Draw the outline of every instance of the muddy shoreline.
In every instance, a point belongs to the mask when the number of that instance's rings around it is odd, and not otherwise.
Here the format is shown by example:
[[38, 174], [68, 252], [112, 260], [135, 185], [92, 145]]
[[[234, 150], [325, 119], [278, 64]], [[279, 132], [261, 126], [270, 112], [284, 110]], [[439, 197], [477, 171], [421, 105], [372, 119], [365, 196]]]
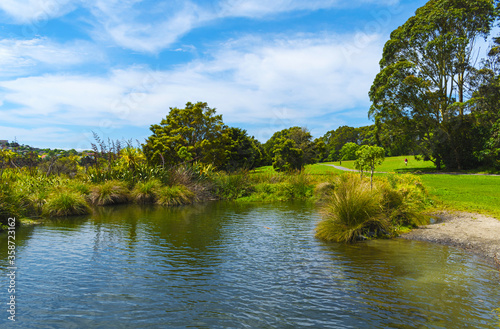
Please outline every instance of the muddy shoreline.
[[441, 211], [432, 214], [433, 224], [422, 226], [408, 233], [401, 235], [401, 238], [413, 240], [424, 241], [448, 245], [460, 248], [480, 256], [500, 267], [499, 259], [500, 261], [500, 220], [495, 218], [483, 215], [463, 212], [457, 212]]

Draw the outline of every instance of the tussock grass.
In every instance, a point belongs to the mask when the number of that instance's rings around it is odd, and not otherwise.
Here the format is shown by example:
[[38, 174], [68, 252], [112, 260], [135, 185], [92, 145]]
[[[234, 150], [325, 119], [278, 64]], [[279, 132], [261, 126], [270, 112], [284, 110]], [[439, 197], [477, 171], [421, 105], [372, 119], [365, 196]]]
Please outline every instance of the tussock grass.
[[135, 202], [141, 204], [155, 203], [158, 198], [158, 192], [162, 185], [160, 181], [156, 179], [152, 179], [145, 182], [138, 182], [132, 192], [132, 197]]
[[383, 215], [383, 209], [381, 205], [382, 198], [380, 194], [370, 188], [370, 184], [367, 180], [362, 180], [356, 175], [345, 174], [340, 177], [338, 184], [330, 200], [323, 210], [324, 214], [324, 219], [317, 226], [316, 237], [326, 241], [339, 242], [352, 242], [357, 240], [363, 235], [367, 235], [372, 232], [386, 231], [390, 228], [388, 222]]
[[85, 200], [81, 195], [76, 192], [65, 189], [57, 189], [48, 196], [46, 202], [43, 206], [43, 213], [45, 216], [49, 216], [53, 217], [58, 216], [62, 216], [81, 215], [90, 213], [91, 209]]
[[249, 180], [249, 176], [247, 171], [243, 171], [231, 174], [227, 174], [223, 172], [217, 174], [214, 178], [215, 189], [215, 193], [219, 198], [227, 200], [231, 200], [247, 196], [254, 190]]
[[100, 206], [125, 203], [129, 200], [129, 192], [127, 186], [124, 182], [113, 180], [100, 184], [93, 187], [89, 196], [89, 199], [92, 204]]
[[316, 230], [316, 237], [327, 241], [351, 243], [361, 238], [380, 236], [391, 236], [410, 227], [426, 224], [428, 219], [423, 212], [428, 205], [427, 193], [418, 177], [410, 175], [390, 176], [375, 179], [373, 190], [370, 186], [369, 180], [360, 177], [356, 174], [344, 174], [339, 177], [332, 192], [325, 186], [317, 187], [318, 194], [323, 193], [325, 204], [323, 211], [323, 220], [318, 223]]
[[156, 203], [163, 206], [174, 206], [190, 204], [195, 201], [195, 194], [186, 187], [182, 185], [178, 185], [174, 186], [165, 186], [158, 190], [158, 197]]

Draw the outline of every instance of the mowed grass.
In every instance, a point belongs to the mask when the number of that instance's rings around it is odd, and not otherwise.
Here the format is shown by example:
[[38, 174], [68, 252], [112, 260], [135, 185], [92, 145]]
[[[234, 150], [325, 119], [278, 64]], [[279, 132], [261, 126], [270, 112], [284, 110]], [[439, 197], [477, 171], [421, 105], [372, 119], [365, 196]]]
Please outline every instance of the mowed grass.
[[[396, 157], [387, 157], [382, 164], [376, 167], [376, 172], [399, 172], [403, 173], [414, 172], [427, 172], [436, 170], [435, 165], [430, 161], [420, 161], [416, 160], [414, 156], [398, 156]], [[328, 163], [347, 168], [354, 169], [354, 161], [342, 161], [341, 164], [337, 161]], [[406, 157], [408, 160], [408, 165], [406, 166], [404, 161]]]
[[424, 174], [420, 176], [423, 183], [433, 197], [440, 203], [436, 207], [444, 207], [450, 209], [487, 214], [500, 219], [500, 176], [466, 175], [430, 174]]
[[[500, 176], [482, 175], [438, 174], [426, 174], [425, 171], [434, 169], [433, 164], [429, 162], [418, 161], [412, 157], [407, 157], [409, 161], [408, 165], [408, 169], [425, 172], [419, 176], [430, 195], [435, 201], [435, 205], [436, 209], [444, 208], [450, 210], [455, 210], [486, 214], [500, 219]], [[332, 175], [339, 174], [343, 172], [325, 164], [306, 165], [305, 172], [309, 174], [315, 183], [319, 183], [329, 181]], [[404, 162], [405, 156], [401, 157], [386, 158], [383, 164], [375, 170], [379, 171], [395, 172], [404, 167]], [[267, 166], [256, 169], [255, 173], [274, 173], [272, 166]], [[342, 167], [353, 168], [352, 163], [355, 161], [342, 161]], [[338, 161], [331, 164], [339, 165]], [[380, 174], [376, 176], [383, 176], [386, 174]], [[405, 172], [405, 170], [399, 170], [399, 172]]]

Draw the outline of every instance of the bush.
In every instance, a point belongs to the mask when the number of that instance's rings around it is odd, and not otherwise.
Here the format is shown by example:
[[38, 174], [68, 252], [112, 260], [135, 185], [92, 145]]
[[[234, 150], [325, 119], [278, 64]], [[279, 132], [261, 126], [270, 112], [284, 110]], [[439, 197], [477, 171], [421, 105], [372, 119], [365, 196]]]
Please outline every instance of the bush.
[[[345, 174], [340, 176], [332, 193], [324, 193], [327, 203], [323, 210], [324, 218], [317, 226], [317, 237], [327, 241], [342, 242], [352, 242], [360, 238], [366, 238], [366, 236], [390, 236], [395, 234], [404, 227], [412, 227], [428, 223], [428, 218], [422, 213], [428, 204], [427, 193], [417, 176], [409, 175], [390, 176], [377, 179], [372, 190], [369, 181], [352, 174]], [[324, 185], [320, 190], [319, 194], [326, 190], [328, 185]]]
[[237, 199], [238, 198], [247, 196], [254, 190], [251, 185], [248, 178], [248, 173], [245, 171], [240, 171], [242, 172], [232, 174], [220, 173], [216, 176], [214, 180], [215, 186], [215, 193], [219, 198], [227, 200]]
[[90, 208], [83, 197], [76, 192], [71, 191], [64, 189], [58, 189], [50, 194], [46, 202], [43, 207], [43, 214], [47, 216], [62, 216], [81, 215], [90, 213]]
[[184, 186], [180, 185], [174, 186], [166, 186], [161, 188], [158, 192], [158, 198], [156, 203], [163, 206], [173, 206], [189, 204], [193, 203], [195, 201], [195, 197], [194, 193]]
[[388, 222], [384, 217], [383, 209], [381, 205], [381, 195], [370, 188], [370, 183], [361, 179], [356, 175], [351, 175], [345, 174], [340, 177], [338, 184], [329, 202], [324, 209], [324, 219], [318, 223], [316, 237], [327, 241], [338, 242], [352, 242], [359, 239], [365, 235], [378, 235], [381, 233], [386, 234], [390, 226]]
[[93, 187], [91, 192], [89, 196], [90, 201], [92, 204], [101, 206], [115, 204], [126, 203], [129, 199], [129, 192], [127, 187], [125, 183], [115, 180], [111, 180], [99, 185]]
[[137, 183], [132, 193], [132, 197], [135, 202], [140, 204], [155, 203], [158, 197], [158, 192], [161, 187], [161, 181], [154, 179], [145, 182], [141, 182]]

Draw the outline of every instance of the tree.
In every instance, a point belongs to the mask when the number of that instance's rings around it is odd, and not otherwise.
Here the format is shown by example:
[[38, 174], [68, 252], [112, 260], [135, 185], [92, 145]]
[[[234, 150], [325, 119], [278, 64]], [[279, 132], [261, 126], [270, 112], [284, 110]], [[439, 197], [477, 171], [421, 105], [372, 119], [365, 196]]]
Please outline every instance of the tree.
[[342, 126], [334, 130], [329, 131], [322, 137], [326, 145], [327, 149], [328, 156], [327, 161], [337, 161], [341, 159], [340, 155], [340, 151], [346, 143], [358, 143], [358, 133], [355, 128], [347, 126]]
[[356, 152], [360, 147], [359, 145], [351, 142], [349, 142], [344, 145], [340, 151], [340, 160], [355, 160], [356, 158]]
[[157, 165], [165, 165], [170, 166], [178, 164], [184, 161], [179, 154], [180, 148], [185, 147], [187, 152], [192, 155], [194, 160], [220, 167], [226, 162], [225, 153], [222, 145], [224, 145], [224, 132], [227, 128], [223, 123], [221, 115], [216, 115], [216, 109], [208, 107], [207, 103], [199, 102], [195, 104], [188, 102], [184, 109], [172, 108], [166, 118], [162, 120], [159, 124], [152, 125], [150, 129], [153, 133], [146, 141], [143, 145], [143, 151], [149, 163]]
[[226, 162], [222, 168], [228, 171], [234, 171], [240, 169], [251, 169], [261, 164], [262, 158], [262, 152], [260, 146], [260, 142], [253, 137], [248, 136], [247, 131], [239, 128], [230, 127], [225, 132], [226, 136], [225, 140], [226, 144], [224, 145], [226, 160]]
[[427, 4], [417, 10], [415, 15], [400, 27], [391, 33], [391, 38], [385, 45], [382, 60], [380, 61], [381, 71], [376, 77], [369, 94], [373, 103], [368, 114], [378, 126], [385, 125], [396, 128], [404, 134], [411, 136], [421, 153], [435, 162], [436, 166], [440, 170], [444, 154], [452, 154], [453, 158], [448, 158], [447, 166], [460, 169], [466, 165], [464, 150], [456, 141], [464, 138], [452, 138], [453, 133], [468, 127], [462, 125], [467, 109], [465, 102], [471, 75], [473, 71], [474, 45], [478, 38], [487, 36], [495, 19], [494, 0], [430, 0]]
[[264, 144], [264, 148], [268, 156], [272, 156], [272, 162], [275, 169], [280, 171], [294, 169], [301, 169], [307, 164], [315, 163], [317, 161], [316, 144], [312, 140], [312, 136], [306, 128], [296, 127], [291, 127], [277, 132]]
[[300, 170], [303, 168], [304, 164], [302, 160], [304, 153], [300, 148], [296, 147], [295, 143], [291, 139], [287, 139], [282, 137], [276, 140], [275, 148], [273, 150], [274, 157], [273, 158], [273, 168], [278, 171], [283, 171]]
[[487, 58], [485, 59], [483, 68], [478, 73], [478, 87], [471, 100], [472, 106], [472, 112], [477, 123], [482, 127], [484, 132], [481, 150], [478, 157], [487, 164], [500, 168], [500, 37], [494, 38], [494, 44], [490, 50]]
[[371, 170], [370, 180], [371, 188], [373, 187], [373, 176], [375, 169], [375, 167], [379, 165], [384, 161], [385, 157], [385, 151], [382, 147], [363, 145], [356, 152], [357, 160], [356, 158], [355, 167], [361, 171], [361, 174], [365, 170]]

